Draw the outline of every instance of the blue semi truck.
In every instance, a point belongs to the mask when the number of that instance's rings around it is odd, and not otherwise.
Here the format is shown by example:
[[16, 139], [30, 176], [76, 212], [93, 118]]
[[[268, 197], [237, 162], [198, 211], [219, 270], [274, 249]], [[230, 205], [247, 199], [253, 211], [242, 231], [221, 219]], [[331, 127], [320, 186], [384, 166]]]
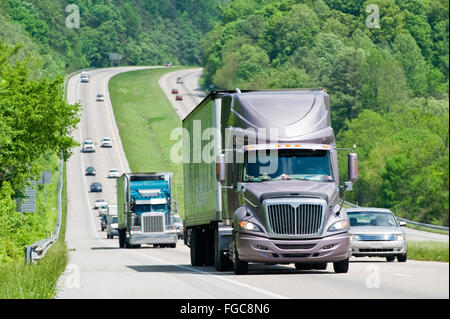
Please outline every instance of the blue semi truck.
[[178, 238], [176, 229], [174, 225], [174, 212], [172, 208], [175, 206], [172, 200], [172, 179], [173, 173], [170, 172], [166, 173], [131, 173], [123, 174], [117, 181], [118, 228], [119, 238], [119, 246], [122, 248], [130, 248], [139, 247], [143, 244], [152, 245], [155, 247], [168, 247], [175, 248], [177, 243]]

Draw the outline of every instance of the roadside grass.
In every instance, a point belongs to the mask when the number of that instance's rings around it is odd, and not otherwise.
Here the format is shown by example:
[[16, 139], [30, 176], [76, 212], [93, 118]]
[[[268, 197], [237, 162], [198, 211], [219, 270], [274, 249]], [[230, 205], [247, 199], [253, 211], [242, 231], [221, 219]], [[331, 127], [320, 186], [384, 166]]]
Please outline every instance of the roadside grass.
[[408, 241], [407, 244], [408, 259], [414, 260], [425, 261], [449, 262], [449, 242], [421, 241]]
[[110, 80], [109, 89], [115, 117], [119, 132], [127, 159], [132, 172], [157, 172], [170, 171], [174, 173], [173, 182], [173, 197], [178, 203], [180, 215], [184, 212], [183, 168], [182, 163], [173, 163], [170, 158], [171, 149], [178, 141], [171, 141], [170, 136], [173, 129], [181, 127], [181, 121], [158, 83], [159, 78], [166, 73], [181, 69], [181, 68], [164, 69], [152, 69], [127, 72], [115, 76]]
[[[26, 265], [23, 259], [13, 261], [0, 265], [0, 299], [45, 299], [54, 298], [56, 294], [56, 285], [59, 277], [65, 269], [68, 259], [68, 251], [65, 242], [65, 231], [67, 208], [66, 179], [66, 168], [64, 164], [64, 182], [62, 194], [63, 211], [61, 225], [60, 235], [58, 239], [47, 252], [43, 259], [34, 264]], [[53, 197], [48, 196], [48, 203], [52, 202], [54, 205]], [[57, 192], [56, 186], [52, 194]]]

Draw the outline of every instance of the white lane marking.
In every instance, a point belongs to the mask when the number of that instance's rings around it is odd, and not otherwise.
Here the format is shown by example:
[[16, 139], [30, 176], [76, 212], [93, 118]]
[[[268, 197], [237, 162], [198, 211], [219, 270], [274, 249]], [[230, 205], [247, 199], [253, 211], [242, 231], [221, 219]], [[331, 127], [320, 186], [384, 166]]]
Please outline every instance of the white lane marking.
[[396, 273], [392, 273], [389, 275], [401, 277], [410, 278], [415, 277], [412, 275], [406, 274]]
[[[216, 275], [198, 269], [175, 264], [168, 262], [164, 260], [133, 251], [124, 249], [120, 251], [122, 252], [129, 253], [157, 262], [168, 265], [188, 271], [200, 273], [219, 280], [245, 288], [264, 295], [270, 296], [277, 299], [289, 299], [288, 297], [278, 294], [233, 280], [231, 279]], [[85, 182], [86, 191], [84, 192], [89, 206], [89, 213], [91, 222], [92, 230], [96, 238], [101, 242], [106, 245], [110, 247], [116, 247], [111, 244], [100, 237], [98, 233], [95, 228], [95, 224], [91, 208], [91, 203], [88, 194], [87, 189], [87, 181], [86, 177], [82, 174], [84, 182]], [[83, 153], [81, 153], [82, 172], [83, 173], [84, 161]], [[82, 124], [80, 120], [80, 128], [79, 130], [81, 140], [82, 138]], [[79, 89], [78, 92], [79, 95]]]

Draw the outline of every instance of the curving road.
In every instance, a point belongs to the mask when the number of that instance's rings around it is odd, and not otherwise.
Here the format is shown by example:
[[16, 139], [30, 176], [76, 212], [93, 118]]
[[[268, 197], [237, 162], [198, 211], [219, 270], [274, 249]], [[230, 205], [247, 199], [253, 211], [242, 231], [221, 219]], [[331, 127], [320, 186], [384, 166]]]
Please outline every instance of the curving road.
[[[250, 275], [236, 277], [232, 272], [218, 273], [211, 267], [190, 267], [189, 249], [181, 244], [175, 249], [158, 249], [144, 247], [140, 249], [118, 249], [118, 239], [106, 239], [106, 233], [100, 231], [99, 219], [93, 207], [94, 199], [103, 198], [111, 203], [115, 203], [115, 181], [105, 178], [108, 168], [118, 168], [123, 171], [130, 171], [120, 140], [107, 90], [109, 80], [113, 75], [139, 68], [113, 68], [91, 71], [91, 83], [81, 84], [77, 75], [68, 82], [68, 99], [71, 104], [80, 100], [83, 106], [81, 123], [74, 135], [78, 142], [90, 137], [98, 142], [104, 137], [112, 137], [114, 141], [113, 149], [97, 149], [97, 153], [83, 154], [78, 146], [67, 164], [68, 213], [66, 239], [70, 252], [69, 266], [59, 280], [57, 298], [180, 298], [185, 299], [208, 298], [239, 299], [256, 298], [449, 298], [449, 263], [438, 263], [409, 261], [405, 263], [388, 263], [381, 259], [375, 260], [359, 259], [351, 263], [349, 274], [335, 274], [330, 265], [326, 271], [296, 271], [293, 266], [270, 266], [250, 265]], [[175, 104], [180, 116], [185, 115], [200, 99], [201, 91], [195, 91], [201, 70], [186, 70], [184, 74], [185, 82], [181, 89], [187, 92], [199, 92], [193, 94], [190, 103], [187, 98], [181, 103]], [[174, 97], [167, 91], [174, 85], [177, 74], [170, 74], [161, 80], [169, 99]], [[94, 181], [100, 181], [104, 187], [103, 193], [93, 194], [88, 192], [89, 184]], [[97, 170], [97, 177], [84, 177], [84, 169], [88, 166], [94, 166]], [[105, 102], [95, 102], [95, 95], [103, 92], [106, 98]]]

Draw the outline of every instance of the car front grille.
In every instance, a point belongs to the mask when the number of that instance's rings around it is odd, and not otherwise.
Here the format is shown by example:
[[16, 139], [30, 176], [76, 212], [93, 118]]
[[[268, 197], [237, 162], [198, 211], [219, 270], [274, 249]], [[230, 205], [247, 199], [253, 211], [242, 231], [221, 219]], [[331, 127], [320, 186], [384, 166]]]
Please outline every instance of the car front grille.
[[273, 233], [277, 235], [313, 235], [318, 233], [322, 225], [324, 217], [324, 205], [320, 204], [300, 203], [302, 204], [285, 203], [268, 204], [267, 208], [268, 222]]
[[142, 215], [142, 231], [145, 233], [164, 232], [164, 224], [165, 226], [164, 218], [164, 214], [162, 213], [160, 214], [146, 214]]
[[360, 241], [395, 241], [396, 239], [396, 235], [392, 234], [386, 234], [388, 235], [382, 234], [359, 234], [358, 236]]
[[358, 250], [360, 251], [359, 252], [371, 253], [380, 252], [393, 252], [394, 250], [395, 249], [379, 248], [362, 248]]

